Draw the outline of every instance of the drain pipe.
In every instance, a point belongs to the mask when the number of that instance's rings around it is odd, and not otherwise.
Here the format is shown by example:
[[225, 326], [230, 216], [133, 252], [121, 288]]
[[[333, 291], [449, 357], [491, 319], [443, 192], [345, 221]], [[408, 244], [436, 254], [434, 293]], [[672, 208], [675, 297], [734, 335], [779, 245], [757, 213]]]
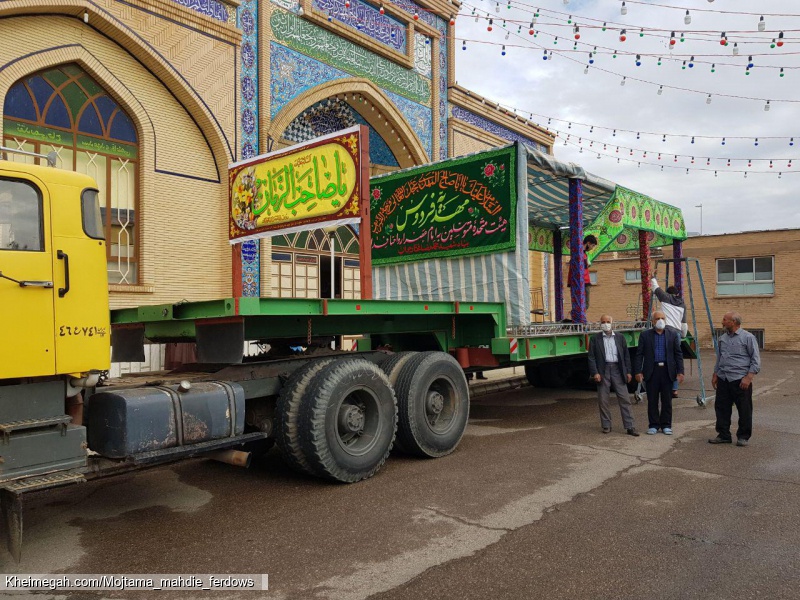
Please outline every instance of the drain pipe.
[[206, 455], [207, 457], [220, 462], [236, 466], [247, 468], [250, 466], [251, 457], [251, 453], [238, 450], [229, 449], [211, 452]]

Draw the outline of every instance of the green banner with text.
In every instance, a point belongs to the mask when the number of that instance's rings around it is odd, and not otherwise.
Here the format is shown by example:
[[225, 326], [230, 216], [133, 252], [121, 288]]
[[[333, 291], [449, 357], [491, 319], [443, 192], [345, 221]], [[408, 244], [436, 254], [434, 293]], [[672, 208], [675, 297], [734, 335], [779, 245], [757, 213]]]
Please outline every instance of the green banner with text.
[[377, 266], [427, 259], [510, 251], [516, 247], [515, 225], [516, 207], [516, 148], [512, 146], [408, 170], [371, 179], [371, 207], [372, 263]]

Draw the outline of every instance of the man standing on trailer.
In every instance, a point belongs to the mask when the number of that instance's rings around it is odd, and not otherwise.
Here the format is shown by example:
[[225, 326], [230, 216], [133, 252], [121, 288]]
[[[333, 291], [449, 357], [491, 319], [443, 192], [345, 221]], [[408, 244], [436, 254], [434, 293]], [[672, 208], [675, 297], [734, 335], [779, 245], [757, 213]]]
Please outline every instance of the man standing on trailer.
[[612, 424], [609, 403], [610, 390], [613, 389], [618, 401], [624, 427], [628, 435], [639, 436], [635, 426], [627, 384], [632, 378], [630, 357], [624, 336], [615, 334], [613, 330], [613, 318], [609, 315], [601, 315], [601, 331], [590, 338], [588, 356], [590, 376], [597, 383], [599, 407], [602, 433], [610, 433]]
[[732, 443], [730, 429], [733, 404], [735, 404], [739, 415], [736, 446], [747, 446], [752, 433], [752, 382], [754, 377], [760, 370], [760, 356], [757, 342], [754, 335], [741, 328], [742, 318], [737, 312], [729, 312], [724, 315], [722, 321], [725, 332], [719, 336], [717, 361], [711, 383], [717, 392], [715, 402], [717, 438], [708, 439], [710, 444]]
[[[686, 336], [688, 329], [686, 318], [686, 311], [684, 302], [675, 286], [669, 286], [665, 291], [661, 289], [656, 278], [651, 278], [651, 288], [654, 294], [661, 303], [668, 329], [672, 329], [679, 333], [683, 339]], [[677, 398], [678, 392], [678, 384], [677, 379], [673, 384], [672, 396]]]
[[654, 435], [660, 430], [667, 435], [672, 435], [672, 385], [675, 380], [682, 383], [684, 376], [684, 365], [679, 334], [673, 330], [667, 329], [664, 311], [655, 311], [652, 316], [653, 328], [643, 332], [640, 337], [635, 364], [637, 382], [645, 381], [648, 401], [648, 418], [649, 422], [648, 435]]

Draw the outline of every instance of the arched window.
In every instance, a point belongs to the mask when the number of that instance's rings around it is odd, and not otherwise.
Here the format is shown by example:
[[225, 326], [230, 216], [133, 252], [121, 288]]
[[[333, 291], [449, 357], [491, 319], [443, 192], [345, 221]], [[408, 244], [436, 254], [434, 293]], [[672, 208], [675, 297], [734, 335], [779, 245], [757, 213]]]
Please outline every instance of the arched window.
[[[106, 239], [109, 284], [135, 284], [138, 280], [138, 256], [137, 241], [139, 230], [137, 203], [139, 144], [135, 126], [129, 117], [99, 84], [77, 65], [67, 64], [33, 74], [15, 83], [6, 96], [4, 104], [3, 137], [5, 146], [40, 153], [57, 152], [57, 166], [90, 175], [97, 181]], [[8, 159], [38, 163], [38, 158], [9, 154]]]

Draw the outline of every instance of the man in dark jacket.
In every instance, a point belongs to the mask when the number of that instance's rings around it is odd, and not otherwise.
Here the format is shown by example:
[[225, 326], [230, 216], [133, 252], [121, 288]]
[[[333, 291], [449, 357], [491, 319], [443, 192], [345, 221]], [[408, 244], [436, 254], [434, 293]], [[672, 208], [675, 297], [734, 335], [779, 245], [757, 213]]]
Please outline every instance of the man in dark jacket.
[[[656, 278], [651, 278], [651, 288], [654, 294], [661, 303], [661, 307], [665, 315], [666, 324], [668, 329], [672, 329], [681, 334], [681, 338], [685, 337], [688, 331], [686, 310], [684, 301], [679, 294], [676, 286], [669, 286], [666, 291], [661, 289]], [[678, 384], [677, 380], [673, 384], [672, 396], [677, 398], [678, 392]]]
[[648, 404], [649, 435], [657, 434], [659, 428], [665, 435], [672, 435], [672, 387], [673, 381], [683, 382], [684, 367], [680, 336], [677, 332], [666, 327], [665, 313], [661, 311], [655, 311], [652, 316], [654, 328], [646, 330], [641, 334], [634, 366], [636, 371], [636, 382], [645, 381]]
[[609, 407], [609, 393], [612, 388], [617, 396], [624, 427], [629, 435], [638, 436], [631, 407], [629, 394], [626, 383], [631, 381], [632, 377], [630, 357], [625, 339], [622, 335], [616, 335], [613, 330], [613, 318], [608, 315], [603, 315], [600, 321], [602, 331], [590, 337], [588, 356], [590, 376], [597, 383], [599, 408], [602, 432], [608, 434], [611, 430], [611, 415]]

